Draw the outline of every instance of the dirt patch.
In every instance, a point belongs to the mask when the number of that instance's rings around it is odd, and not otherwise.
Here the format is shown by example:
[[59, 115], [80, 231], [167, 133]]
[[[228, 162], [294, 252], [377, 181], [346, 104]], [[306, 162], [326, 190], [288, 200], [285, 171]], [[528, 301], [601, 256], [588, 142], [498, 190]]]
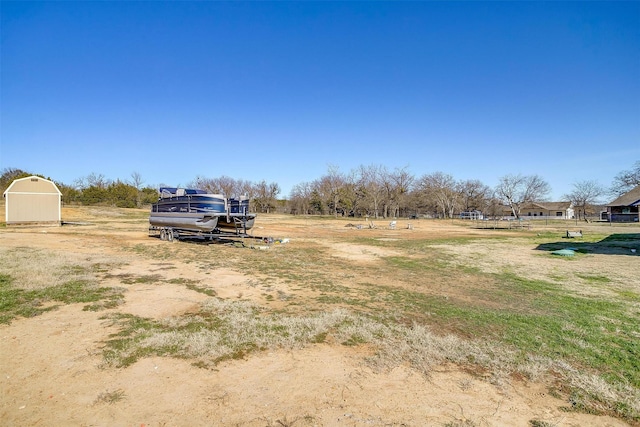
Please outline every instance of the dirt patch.
[[322, 244], [328, 248], [330, 256], [335, 256], [355, 261], [369, 262], [376, 261], [379, 257], [388, 256], [393, 256], [398, 255], [398, 253], [388, 249], [372, 246], [354, 244], [331, 242], [322, 242]]

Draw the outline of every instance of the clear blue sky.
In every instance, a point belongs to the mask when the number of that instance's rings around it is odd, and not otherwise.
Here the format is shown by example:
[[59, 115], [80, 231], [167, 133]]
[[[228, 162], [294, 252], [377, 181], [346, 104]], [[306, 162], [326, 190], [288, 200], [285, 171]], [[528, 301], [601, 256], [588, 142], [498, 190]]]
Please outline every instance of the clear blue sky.
[[440, 170], [458, 179], [478, 179], [493, 187], [503, 174], [538, 174], [549, 182], [555, 199], [570, 191], [576, 181], [595, 180], [608, 187], [615, 175], [640, 160], [640, 2], [191, 2], [69, 2], [1, 2], [1, 89], [0, 168], [13, 167], [48, 176], [66, 184], [94, 172], [125, 181], [137, 171], [148, 185], [184, 185], [199, 175], [278, 183], [286, 197], [293, 185], [322, 177], [332, 164], [345, 173], [361, 165], [382, 164], [392, 169], [405, 167], [417, 177]]

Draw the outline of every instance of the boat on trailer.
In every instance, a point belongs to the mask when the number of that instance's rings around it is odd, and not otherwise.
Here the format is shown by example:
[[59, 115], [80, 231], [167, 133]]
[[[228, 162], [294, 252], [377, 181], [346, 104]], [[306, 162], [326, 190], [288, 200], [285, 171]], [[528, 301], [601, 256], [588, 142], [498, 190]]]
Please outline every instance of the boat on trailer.
[[171, 240], [180, 234], [203, 233], [225, 233], [244, 234], [254, 226], [256, 213], [249, 213], [249, 198], [228, 198], [219, 194], [214, 194], [198, 189], [193, 189], [161, 187], [158, 201], [152, 205], [149, 220], [151, 230], [159, 231], [162, 239]]

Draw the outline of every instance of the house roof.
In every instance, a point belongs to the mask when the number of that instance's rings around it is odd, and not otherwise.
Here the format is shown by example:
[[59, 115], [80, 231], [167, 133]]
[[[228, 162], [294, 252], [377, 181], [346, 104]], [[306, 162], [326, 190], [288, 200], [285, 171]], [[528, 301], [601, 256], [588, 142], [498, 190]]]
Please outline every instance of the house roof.
[[640, 205], [640, 184], [628, 192], [622, 195], [607, 205], [608, 206], [636, 206]]
[[[532, 210], [555, 211], [565, 211], [573, 206], [572, 205], [571, 202], [535, 202], [533, 203], [528, 203], [521, 206], [521, 210]], [[503, 205], [503, 209], [506, 211], [511, 211], [511, 208], [507, 205]]]
[[535, 202], [531, 203], [528, 203], [521, 206], [522, 209], [540, 209], [550, 211], [563, 211], [569, 209], [571, 206], [571, 202]]
[[540, 206], [544, 209], [551, 211], [563, 211], [569, 209], [571, 206], [571, 202], [542, 202], [538, 203], [535, 203], [536, 206]]

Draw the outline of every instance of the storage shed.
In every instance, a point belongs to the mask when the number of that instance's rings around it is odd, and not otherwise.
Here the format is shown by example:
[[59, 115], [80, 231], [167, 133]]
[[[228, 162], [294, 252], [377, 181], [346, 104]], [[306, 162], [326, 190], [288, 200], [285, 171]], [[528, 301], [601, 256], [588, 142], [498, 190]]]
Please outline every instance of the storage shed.
[[61, 193], [54, 182], [37, 176], [31, 176], [14, 180], [3, 194], [5, 201], [5, 216], [7, 225], [16, 224], [34, 224], [61, 225]]

